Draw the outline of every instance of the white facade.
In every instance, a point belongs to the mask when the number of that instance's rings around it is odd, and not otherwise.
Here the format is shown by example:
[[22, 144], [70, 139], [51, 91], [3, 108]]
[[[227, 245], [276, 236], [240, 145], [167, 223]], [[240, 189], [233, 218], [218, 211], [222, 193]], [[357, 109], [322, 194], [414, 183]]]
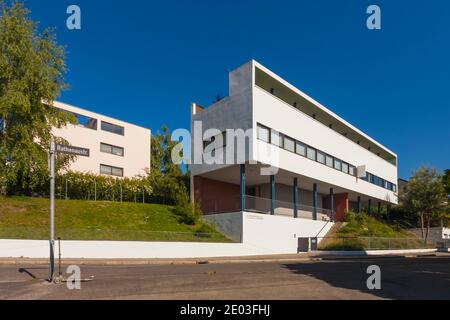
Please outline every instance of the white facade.
[[[293, 198], [292, 179], [297, 178], [301, 189], [312, 191], [315, 184], [318, 194], [319, 207], [325, 207], [326, 197], [333, 187], [334, 194], [345, 195], [347, 202], [354, 205], [359, 201], [362, 207], [384, 205], [397, 203], [397, 155], [314, 100], [257, 62], [252, 60], [230, 73], [230, 93], [228, 97], [207, 108], [202, 108], [194, 104], [192, 108], [191, 121], [194, 145], [199, 141], [207, 140], [194, 130], [195, 124], [201, 122], [203, 133], [209, 129], [214, 128], [223, 133], [228, 129], [250, 129], [250, 143], [245, 157], [246, 169], [246, 187], [252, 187], [252, 196], [269, 198], [268, 177], [261, 173], [261, 168], [268, 166], [276, 167], [276, 201], [288, 201]], [[231, 184], [239, 184], [239, 165], [227, 163], [222, 165], [198, 164], [197, 160], [192, 167], [193, 185], [196, 177]], [[302, 154], [302, 147], [311, 149], [311, 157]], [[279, 147], [275, 141], [277, 131], [282, 138]], [[300, 204], [310, 205], [311, 199], [300, 199]], [[270, 139], [266, 140], [263, 129], [267, 130]], [[227, 136], [225, 144], [229, 145], [231, 139]], [[320, 162], [329, 158], [329, 165]], [[291, 148], [292, 143], [296, 146]]]
[[131, 178], [140, 174], [144, 174], [146, 170], [150, 168], [150, 154], [151, 134], [150, 130], [112, 118], [66, 104], [59, 102], [54, 102], [54, 107], [73, 113], [79, 118], [79, 124], [75, 125], [70, 124], [60, 129], [54, 128], [53, 133], [55, 136], [63, 138], [68, 141], [70, 145], [89, 149], [89, 157], [78, 156], [74, 162], [70, 164], [69, 170], [87, 173], [111, 175], [117, 177], [127, 177]]

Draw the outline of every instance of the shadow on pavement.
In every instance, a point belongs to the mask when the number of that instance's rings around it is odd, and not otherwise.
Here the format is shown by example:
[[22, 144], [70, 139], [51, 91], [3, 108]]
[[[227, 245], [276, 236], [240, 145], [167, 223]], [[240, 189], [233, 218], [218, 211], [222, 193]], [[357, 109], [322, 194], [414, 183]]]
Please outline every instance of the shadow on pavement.
[[[385, 299], [450, 299], [450, 258], [383, 258], [379, 259], [349, 260], [338, 260], [315, 263], [304, 263], [284, 264], [284, 267], [297, 274], [309, 276], [325, 282], [334, 287], [360, 291], [366, 293]], [[367, 268], [372, 265], [376, 265], [380, 267], [381, 271], [381, 290], [369, 290], [367, 286], [367, 281], [371, 274], [367, 274]]]

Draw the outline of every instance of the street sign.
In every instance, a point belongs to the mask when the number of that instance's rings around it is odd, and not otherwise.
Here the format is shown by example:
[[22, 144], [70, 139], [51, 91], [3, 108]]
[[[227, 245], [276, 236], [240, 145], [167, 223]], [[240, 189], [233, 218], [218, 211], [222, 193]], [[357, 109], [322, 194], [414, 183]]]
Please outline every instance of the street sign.
[[86, 157], [89, 157], [90, 155], [90, 150], [86, 148], [84, 148], [72, 146], [57, 144], [56, 145], [56, 152], [61, 153], [69, 154], [74, 155]]

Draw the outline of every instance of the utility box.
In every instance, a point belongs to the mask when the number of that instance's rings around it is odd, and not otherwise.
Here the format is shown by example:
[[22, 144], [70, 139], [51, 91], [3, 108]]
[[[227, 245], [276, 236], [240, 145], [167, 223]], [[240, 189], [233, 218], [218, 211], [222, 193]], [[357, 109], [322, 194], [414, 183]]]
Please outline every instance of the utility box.
[[310, 238], [310, 247], [311, 251], [317, 251], [318, 249], [318, 238], [316, 237], [312, 238]]
[[298, 238], [298, 253], [305, 253], [309, 252], [310, 239], [308, 238]]

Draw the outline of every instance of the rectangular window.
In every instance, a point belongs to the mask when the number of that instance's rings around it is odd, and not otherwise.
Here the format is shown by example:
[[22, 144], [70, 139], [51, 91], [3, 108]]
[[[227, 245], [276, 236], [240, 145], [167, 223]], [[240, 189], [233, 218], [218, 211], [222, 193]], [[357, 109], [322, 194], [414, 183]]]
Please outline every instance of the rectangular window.
[[124, 156], [124, 148], [107, 144], [103, 143], [102, 142], [100, 148], [101, 152], [108, 153], [119, 156]]
[[257, 138], [260, 140], [265, 142], [270, 143], [270, 131], [267, 127], [261, 126], [263, 125], [258, 124], [257, 129]]
[[356, 168], [354, 166], [350, 165], [349, 166], [349, 174], [353, 176], [356, 176]]
[[343, 162], [342, 165], [342, 172], [347, 173], [348, 175], [349, 171], [349, 165], [347, 163]]
[[102, 174], [114, 176], [123, 177], [123, 168], [121, 168], [105, 165], [101, 164], [100, 167], [100, 173]]
[[397, 185], [395, 184], [393, 184], [393, 192], [397, 192]]
[[120, 135], [124, 135], [124, 127], [116, 125], [106, 122], [102, 121], [101, 124], [101, 128], [104, 132], [105, 131]]
[[286, 150], [291, 152], [295, 152], [295, 141], [293, 139], [286, 136], [284, 136], [284, 141], [283, 145]]
[[271, 132], [271, 143], [276, 146], [282, 147], [281, 138], [281, 136], [279, 132], [272, 129]]
[[300, 155], [305, 157], [306, 155], [306, 146], [303, 144], [299, 142], [297, 142], [296, 145], [296, 153]]
[[320, 163], [325, 164], [325, 154], [322, 152], [321, 151], [317, 151], [317, 161]]
[[373, 184], [374, 183], [376, 185], [380, 184], [379, 183], [379, 178], [376, 176], [374, 176]]
[[316, 150], [313, 148], [308, 146], [307, 149], [307, 158], [312, 160], [316, 161]]
[[329, 167], [333, 168], [334, 164], [334, 160], [332, 156], [328, 155], [326, 155], [326, 165]]
[[338, 159], [334, 159], [334, 168], [338, 170], [341, 170], [342, 165], [342, 161]]
[[75, 116], [77, 120], [77, 124], [86, 128], [94, 130], [97, 130], [97, 119], [91, 118], [83, 115], [77, 114], [75, 114]]

